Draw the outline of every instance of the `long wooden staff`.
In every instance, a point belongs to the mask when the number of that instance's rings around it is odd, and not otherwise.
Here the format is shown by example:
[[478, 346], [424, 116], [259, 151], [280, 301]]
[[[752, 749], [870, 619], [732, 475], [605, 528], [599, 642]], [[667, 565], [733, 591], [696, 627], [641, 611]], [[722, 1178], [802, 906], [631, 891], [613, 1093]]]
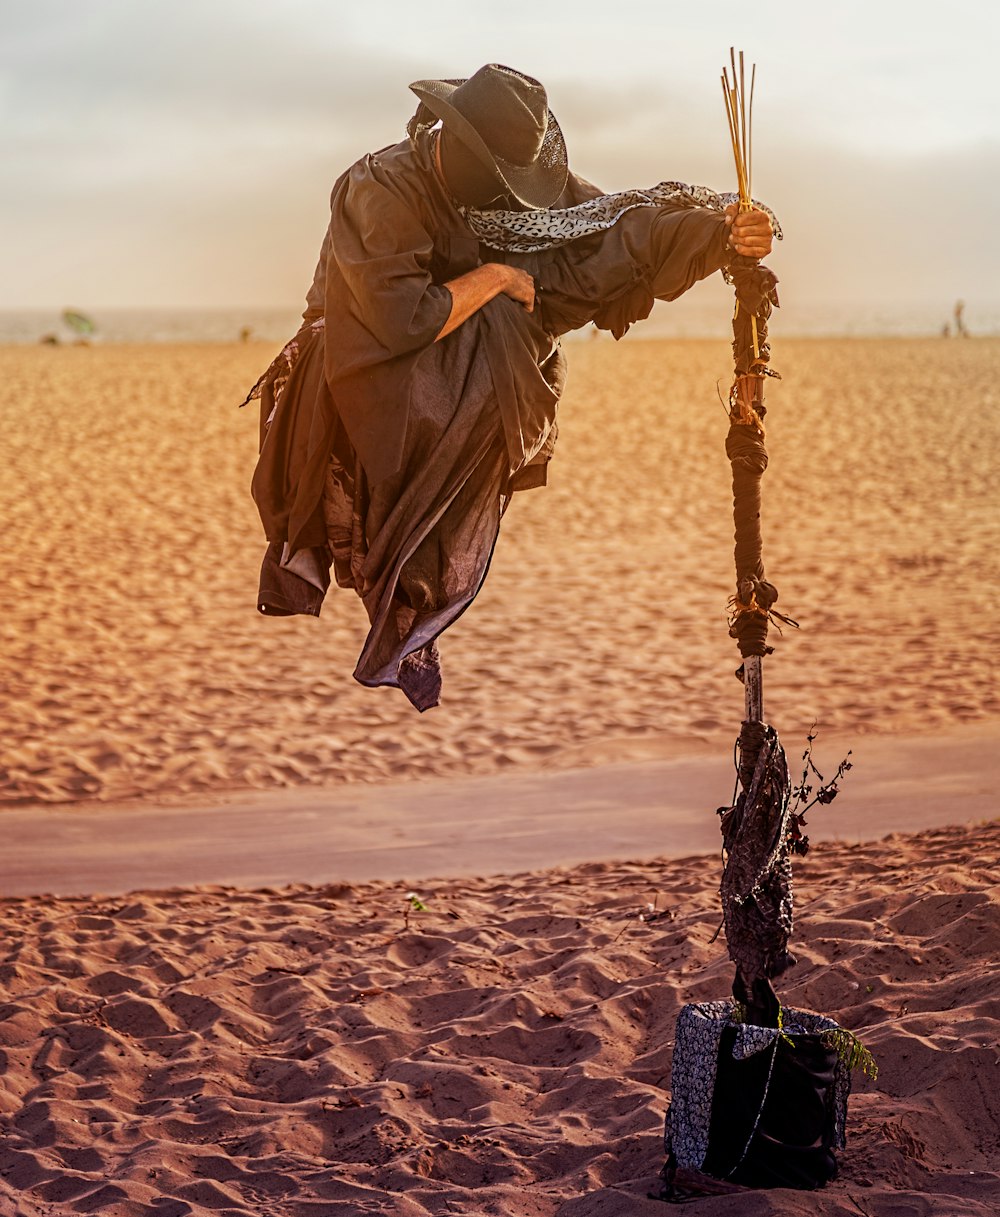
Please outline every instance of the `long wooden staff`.
[[[763, 707], [762, 659], [769, 651], [767, 635], [777, 591], [764, 575], [760, 519], [762, 476], [766, 468], [764, 382], [770, 374], [767, 323], [773, 305], [777, 305], [776, 276], [755, 259], [737, 255], [726, 270], [736, 292], [733, 326], [734, 378], [729, 397], [730, 426], [725, 445], [732, 469], [736, 589], [730, 601], [730, 633], [737, 641], [743, 661], [740, 671], [745, 687], [745, 712], [739, 739], [740, 796], [722, 819], [726, 858], [721, 890], [729, 954], [738, 968], [733, 993], [752, 1009], [756, 1021], [773, 1025], [778, 1006], [769, 982], [787, 966], [787, 944], [791, 926], [791, 878], [787, 855], [788, 776], [783, 751], [774, 729], [765, 723]], [[732, 78], [724, 68], [722, 82], [737, 175], [740, 212], [751, 210], [751, 124], [755, 66], [751, 69], [749, 105], [747, 100], [744, 57], [730, 50]]]
[[[763, 722], [762, 657], [769, 651], [766, 642], [768, 623], [777, 592], [764, 578], [760, 524], [760, 480], [767, 465], [764, 418], [764, 378], [777, 375], [769, 366], [770, 351], [767, 341], [767, 322], [773, 305], [777, 305], [776, 276], [756, 260], [737, 254], [727, 271], [737, 293], [733, 320], [735, 376], [730, 393], [730, 429], [726, 449], [733, 468], [736, 592], [730, 603], [730, 633], [737, 639], [744, 660], [742, 671], [746, 695], [745, 717], [748, 722]], [[752, 119], [756, 64], [751, 67], [749, 100], [747, 96], [744, 55], [730, 50], [732, 78], [724, 67], [721, 79], [737, 175], [740, 213], [752, 210]]]

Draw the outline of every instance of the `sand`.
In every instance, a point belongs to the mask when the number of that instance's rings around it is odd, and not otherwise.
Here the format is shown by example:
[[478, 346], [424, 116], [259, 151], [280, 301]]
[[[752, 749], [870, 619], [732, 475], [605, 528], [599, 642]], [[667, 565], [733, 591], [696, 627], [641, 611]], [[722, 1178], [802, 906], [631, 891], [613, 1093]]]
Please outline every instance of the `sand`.
[[[0, 900], [0, 1212], [1, 1216], [307, 1217], [374, 1212], [403, 1216], [632, 1217], [654, 1212], [675, 1016], [683, 1001], [725, 997], [731, 973], [717, 929], [719, 857], [698, 834], [710, 830], [742, 703], [724, 611], [732, 580], [725, 417], [714, 390], [728, 381], [725, 341], [576, 345], [550, 488], [514, 500], [483, 595], [444, 639], [445, 705], [419, 717], [397, 692], [361, 690], [349, 677], [366, 630], [362, 608], [347, 592], [332, 593], [320, 620], [265, 621], [253, 611], [262, 538], [248, 493], [257, 418], [234, 407], [273, 352], [261, 346], [3, 348], [5, 468], [0, 493], [7, 557], [3, 614], [0, 789], [8, 835], [0, 882], [25, 898]], [[998, 999], [997, 645], [999, 341], [777, 341], [764, 521], [767, 570], [802, 630], [779, 637], [766, 669], [766, 705], [793, 758], [815, 722], [824, 765], [853, 746], [859, 763], [797, 870], [796, 967], [781, 984], [782, 1001], [830, 1015], [860, 1033], [881, 1064], [878, 1081], [858, 1080], [840, 1178], [819, 1196], [772, 1191], [701, 1201], [699, 1214], [987, 1217], [1000, 1210], [1000, 1003]]]
[[[657, 1184], [675, 1017], [683, 1001], [724, 997], [731, 969], [713, 935], [719, 920], [715, 859], [697, 858], [579, 866], [489, 879], [426, 882], [417, 891], [426, 910], [408, 912], [406, 886], [382, 883], [252, 890], [217, 887], [149, 892], [118, 899], [29, 899], [2, 903], [7, 930], [0, 968], [7, 994], [0, 1018], [5, 1067], [0, 1158], [0, 1211], [21, 1217], [88, 1212], [120, 1217], [328, 1217], [368, 1213], [536, 1217], [660, 1217], [669, 1210], [645, 1197]], [[881, 848], [819, 845], [798, 868], [797, 965], [782, 986], [785, 1002], [825, 1012], [859, 1033], [880, 1064], [877, 1083], [857, 1074], [840, 1177], [821, 1193], [765, 1192], [699, 1201], [699, 1216], [992, 1217], [1000, 1208], [1000, 1010], [997, 1002], [1000, 943], [1000, 825], [891, 838]], [[653, 923], [638, 919], [650, 903], [662, 914]]]
[[[1, 349], [5, 457], [0, 499], [6, 546], [2, 644], [0, 802], [166, 799], [194, 792], [494, 773], [515, 768], [559, 768], [682, 755], [694, 739], [728, 748], [742, 712], [735, 646], [727, 636], [724, 606], [733, 581], [725, 416], [715, 389], [726, 386], [729, 355], [725, 341], [575, 344], [550, 487], [516, 497], [504, 523], [492, 570], [481, 597], [443, 639], [444, 705], [419, 717], [396, 690], [365, 691], [350, 678], [367, 624], [353, 593], [333, 591], [319, 620], [267, 620], [254, 612], [263, 535], [247, 490], [255, 456], [257, 419], [235, 406], [273, 352], [265, 345]], [[992, 665], [1000, 639], [995, 603], [1000, 506], [996, 476], [1000, 341], [781, 341], [777, 323], [774, 362], [786, 379], [769, 388], [772, 466], [765, 479], [765, 557], [783, 609], [804, 627], [779, 639], [767, 670], [767, 705], [783, 739], [802, 741], [810, 725], [852, 740], [868, 733], [935, 734], [958, 725], [1000, 720], [1000, 694]]]

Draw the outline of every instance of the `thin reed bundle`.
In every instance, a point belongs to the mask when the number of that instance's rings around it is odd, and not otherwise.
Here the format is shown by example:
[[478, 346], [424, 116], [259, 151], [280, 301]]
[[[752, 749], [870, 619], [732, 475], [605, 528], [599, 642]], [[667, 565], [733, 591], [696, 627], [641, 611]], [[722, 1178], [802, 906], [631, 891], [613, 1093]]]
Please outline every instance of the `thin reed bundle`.
[[[738, 181], [739, 211], [744, 212], [752, 210], [752, 115], [756, 65], [751, 64], [750, 92], [748, 101], [746, 89], [744, 54], [741, 49], [738, 59], [738, 72], [736, 53], [731, 46], [730, 51], [732, 79], [724, 66], [721, 80]], [[759, 366], [766, 363], [761, 354], [761, 337], [756, 316], [750, 311], [750, 336], [755, 365], [752, 371], [759, 372]], [[743, 413], [745, 419], [750, 420], [763, 432], [762, 412], [745, 402]], [[738, 297], [733, 319], [735, 324], [740, 312]]]
[[737, 173], [740, 210], [751, 210], [752, 166], [752, 112], [756, 64], [751, 65], [750, 93], [747, 99], [745, 76], [744, 53], [740, 50], [738, 61], [739, 69], [737, 74], [737, 61], [734, 49], [730, 48], [732, 80], [729, 76], [729, 69], [724, 67], [721, 80]]

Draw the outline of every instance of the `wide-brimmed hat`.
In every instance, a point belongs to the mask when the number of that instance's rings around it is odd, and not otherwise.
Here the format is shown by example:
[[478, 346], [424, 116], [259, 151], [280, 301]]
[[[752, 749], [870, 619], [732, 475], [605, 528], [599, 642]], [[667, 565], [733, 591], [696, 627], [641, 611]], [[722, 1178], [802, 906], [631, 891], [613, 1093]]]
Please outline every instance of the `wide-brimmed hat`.
[[550, 207], [563, 191], [568, 173], [568, 161], [563, 133], [548, 106], [545, 88], [535, 79], [501, 64], [486, 64], [469, 78], [450, 80], [420, 80], [408, 86], [435, 117], [471, 151], [484, 167], [496, 174], [509, 194], [524, 206], [535, 209]]

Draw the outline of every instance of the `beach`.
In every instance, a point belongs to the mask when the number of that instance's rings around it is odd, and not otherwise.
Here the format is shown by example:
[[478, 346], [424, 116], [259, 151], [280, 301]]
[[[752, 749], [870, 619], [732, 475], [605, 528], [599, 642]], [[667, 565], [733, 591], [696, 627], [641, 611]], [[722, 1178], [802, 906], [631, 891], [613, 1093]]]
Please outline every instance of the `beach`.
[[[630, 1217], [667, 1211], [646, 1196], [657, 1189], [675, 1018], [683, 1002], [724, 998], [732, 970], [714, 935], [720, 918], [714, 858], [586, 865], [420, 886], [418, 912], [399, 883], [331, 884], [250, 891], [214, 886], [102, 898], [5, 900], [3, 1145], [0, 1149], [0, 1211], [27, 1216], [69, 1213], [310, 1217], [367, 1213]], [[821, 1193], [759, 1192], [698, 1201], [698, 1214], [899, 1217], [912, 1214], [988, 1217], [1000, 1205], [997, 973], [1000, 828], [994, 825], [890, 838], [879, 847], [820, 845], [798, 866], [797, 965], [780, 986], [787, 1005], [823, 1011], [859, 1034], [880, 1066], [876, 1082], [856, 1073], [840, 1176]]]
[[[350, 678], [367, 626], [354, 595], [333, 588], [318, 619], [265, 619], [254, 610], [263, 536], [248, 489], [258, 443], [256, 407], [236, 408], [275, 351], [267, 343], [3, 348], [5, 464], [0, 503], [8, 549], [2, 651], [0, 814], [8, 818], [0, 1003], [0, 1214], [291, 1217], [363, 1213], [602, 1217], [655, 1213], [675, 1016], [684, 1002], [725, 998], [732, 970], [719, 938], [717, 807], [732, 797], [732, 749], [743, 709], [725, 606], [732, 589], [732, 506], [724, 447], [730, 354], [726, 340], [661, 341], [574, 343], [549, 486], [513, 497], [482, 594], [442, 639], [443, 705], [419, 716], [396, 690], [364, 690]], [[765, 663], [765, 708], [796, 767], [809, 734], [821, 769], [855, 757], [837, 802], [810, 819], [817, 843], [796, 865], [796, 967], [781, 981], [782, 1002], [827, 1014], [858, 1033], [880, 1063], [877, 1081], [856, 1075], [840, 1177], [822, 1193], [765, 1192], [700, 1200], [698, 1213], [982, 1217], [1000, 1210], [999, 838], [995, 791], [1000, 692], [996, 678], [1000, 339], [775, 339], [763, 512], [764, 560], [789, 618]], [[114, 835], [133, 818], [131, 844]]]
[[[505, 518], [488, 580], [476, 603], [442, 639], [444, 686], [442, 707], [419, 717], [394, 690], [366, 691], [350, 678], [368, 623], [352, 593], [333, 590], [319, 619], [262, 619], [254, 609], [263, 537], [248, 490], [257, 443], [256, 407], [236, 408], [274, 352], [267, 346], [4, 348], [6, 461], [1, 503], [7, 538], [7, 607], [2, 619], [5, 754], [0, 803], [172, 798], [194, 792], [504, 772], [508, 767], [568, 767], [675, 755], [694, 740], [730, 744], [743, 709], [725, 613], [733, 582], [729, 469], [724, 452], [728, 343], [626, 340], [575, 345], [548, 488], [516, 495]], [[1000, 339], [947, 343], [929, 340], [786, 341], [772, 360], [785, 379], [768, 386], [770, 468], [764, 479], [764, 555], [782, 610], [803, 628], [784, 631], [767, 666], [767, 709], [783, 738], [802, 742], [813, 724], [824, 735], [923, 734], [1000, 719], [1000, 696], [992, 664], [1000, 636], [994, 603], [1000, 523], [996, 480]]]

